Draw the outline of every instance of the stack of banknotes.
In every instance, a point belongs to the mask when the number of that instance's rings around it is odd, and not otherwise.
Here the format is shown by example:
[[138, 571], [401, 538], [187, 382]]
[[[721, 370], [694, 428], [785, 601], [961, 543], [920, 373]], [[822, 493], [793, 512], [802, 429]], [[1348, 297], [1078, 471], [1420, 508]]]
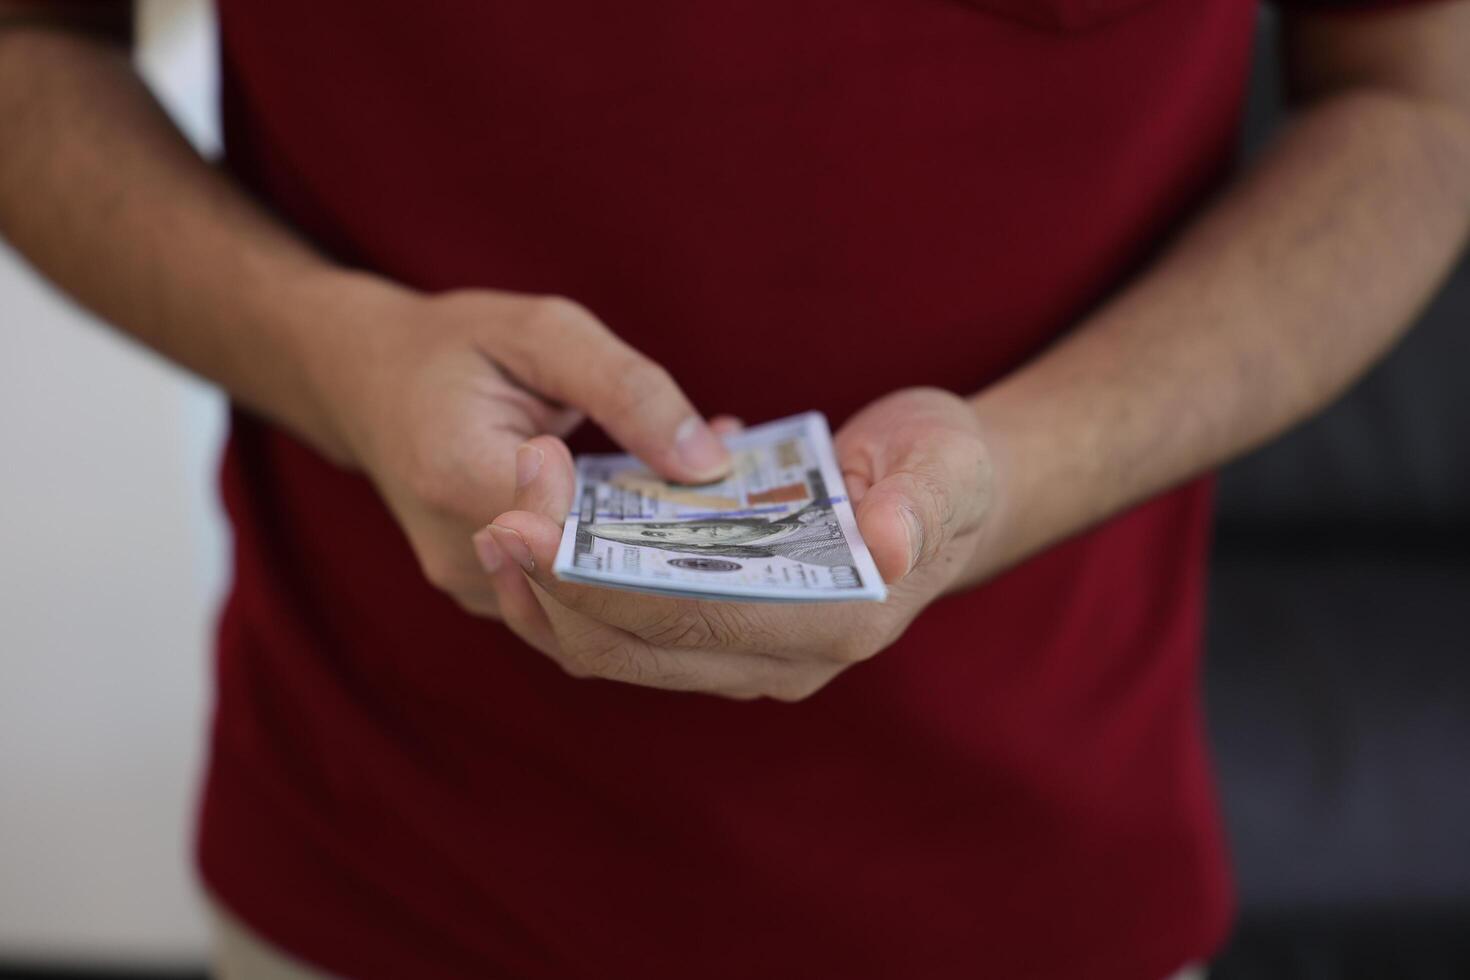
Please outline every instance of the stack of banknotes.
[[553, 571], [559, 579], [582, 584], [709, 600], [810, 602], [848, 600], [882, 600], [887, 592], [859, 532], [835, 457], [830, 430], [823, 415], [813, 412], [753, 427], [726, 439], [735, 461], [729, 478], [711, 484], [687, 485], [666, 483], [630, 455], [580, 455], [573, 511], [566, 522]]

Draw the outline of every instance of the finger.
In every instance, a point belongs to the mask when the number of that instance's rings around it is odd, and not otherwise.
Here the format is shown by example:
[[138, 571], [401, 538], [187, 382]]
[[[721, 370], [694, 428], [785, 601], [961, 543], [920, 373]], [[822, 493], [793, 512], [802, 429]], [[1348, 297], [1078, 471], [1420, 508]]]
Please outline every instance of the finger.
[[527, 313], [516, 321], [500, 325], [494, 355], [517, 380], [545, 396], [582, 410], [612, 437], [661, 476], [683, 482], [707, 482], [722, 476], [730, 467], [730, 457], [722, 442], [704, 421], [666, 370], [621, 340], [581, 306], [565, 299], [551, 298], [527, 302]]
[[744, 700], [764, 695], [794, 701], [809, 695], [833, 676], [835, 670], [824, 665], [800, 665], [761, 655], [713, 650], [682, 650], [655, 646], [628, 632], [607, 625], [566, 606], [535, 582], [529, 586], [552, 624], [560, 649], [558, 659], [570, 673], [665, 690], [712, 694]]
[[503, 619], [494, 590], [485, 586], [482, 579], [479, 588], [470, 591], [449, 593], [450, 597], [465, 611], [479, 618]]
[[627, 632], [605, 624], [562, 604], [557, 598], [535, 584], [514, 557], [525, 545], [512, 530], [492, 524], [474, 536], [476, 551], [495, 584], [501, 614], [509, 627], [523, 640], [578, 676], [591, 676], [671, 690], [697, 691], [739, 698], [767, 695], [790, 700], [804, 698], [831, 677], [818, 665], [798, 666], [766, 656], [720, 652], [660, 649]]
[[561, 604], [583, 615], [612, 627], [642, 635], [655, 623], [671, 617], [681, 600], [563, 582], [554, 575], [553, 568], [562, 533], [561, 527], [547, 515], [518, 510], [499, 515], [492, 526], [496, 531], [496, 540], [509, 560], [519, 566], [538, 586]]
[[487, 581], [466, 538], [463, 522], [415, 505], [404, 524], [423, 576], [428, 583], [451, 598], [464, 610], [478, 616], [493, 617], [497, 615], [494, 592]]
[[488, 576], [496, 599], [499, 614], [509, 628], [526, 643], [546, 655], [556, 657], [560, 651], [550, 620], [532, 592], [530, 584], [517, 563], [507, 558], [504, 550], [496, 540], [496, 533], [494, 527], [485, 527], [475, 534], [473, 542], [481, 564]]
[[719, 437], [724, 438], [738, 434], [744, 430], [745, 426], [743, 420], [731, 415], [721, 415], [711, 418], [709, 422], [710, 427]]
[[518, 447], [515, 457], [516, 486], [513, 497], [512, 508], [539, 514], [555, 522], [559, 528], [572, 508], [575, 485], [575, 465], [570, 452], [562, 441], [552, 436], [537, 436]]

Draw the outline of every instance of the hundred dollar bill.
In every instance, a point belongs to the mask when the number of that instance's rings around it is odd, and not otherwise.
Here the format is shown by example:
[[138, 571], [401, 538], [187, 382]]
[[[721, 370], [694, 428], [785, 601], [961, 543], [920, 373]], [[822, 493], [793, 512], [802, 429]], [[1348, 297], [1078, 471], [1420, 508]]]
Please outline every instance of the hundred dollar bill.
[[761, 601], [883, 600], [887, 592], [859, 532], [835, 456], [825, 416], [813, 412], [754, 427], [726, 440], [735, 460], [728, 479], [698, 486], [666, 483], [629, 455], [583, 455], [578, 458], [574, 509], [567, 519], [553, 570], [564, 581], [692, 598]]

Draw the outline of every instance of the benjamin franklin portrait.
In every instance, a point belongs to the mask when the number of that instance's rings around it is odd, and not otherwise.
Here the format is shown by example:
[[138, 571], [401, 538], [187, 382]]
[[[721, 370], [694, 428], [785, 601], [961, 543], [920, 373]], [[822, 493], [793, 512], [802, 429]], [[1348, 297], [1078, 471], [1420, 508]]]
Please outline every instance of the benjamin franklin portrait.
[[775, 520], [756, 518], [732, 518], [674, 522], [636, 522], [584, 525], [591, 534], [606, 540], [682, 553], [738, 559], [781, 558], [827, 567], [849, 565], [853, 560], [830, 503], [825, 499], [813, 503], [794, 514]]

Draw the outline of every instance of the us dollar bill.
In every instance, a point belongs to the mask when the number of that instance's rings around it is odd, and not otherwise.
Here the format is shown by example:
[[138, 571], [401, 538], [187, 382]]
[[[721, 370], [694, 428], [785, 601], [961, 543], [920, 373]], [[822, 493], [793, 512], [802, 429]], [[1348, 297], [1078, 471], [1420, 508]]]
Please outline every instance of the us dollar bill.
[[746, 429], [726, 440], [735, 462], [727, 480], [693, 486], [664, 482], [632, 456], [596, 454], [579, 456], [573, 512], [567, 517], [553, 571], [559, 579], [591, 585], [711, 600], [799, 602], [884, 599], [887, 592], [860, 534], [836, 459], [826, 417], [813, 412]]

